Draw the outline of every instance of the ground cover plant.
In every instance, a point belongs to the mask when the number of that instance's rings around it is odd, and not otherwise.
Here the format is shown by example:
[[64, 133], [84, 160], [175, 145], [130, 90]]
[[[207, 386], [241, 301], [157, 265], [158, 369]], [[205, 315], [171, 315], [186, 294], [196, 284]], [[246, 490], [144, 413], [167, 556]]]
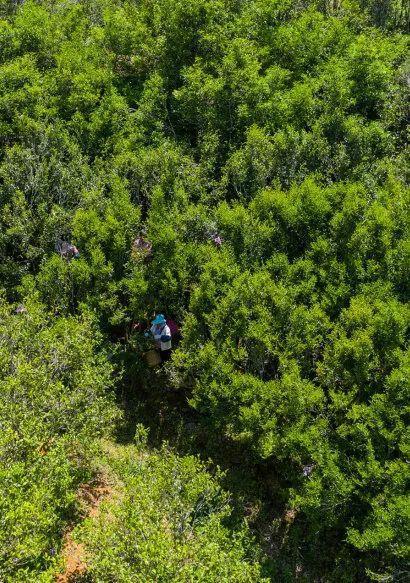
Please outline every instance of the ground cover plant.
[[249, 535], [249, 530], [246, 524], [228, 526], [232, 511], [227, 493], [222, 490], [219, 484], [220, 476], [211, 477], [204, 466], [194, 456], [177, 456], [166, 447], [157, 452], [153, 451], [148, 455], [139, 438], [139, 445], [112, 450], [107, 456], [109, 465], [117, 480], [117, 495], [101, 503], [97, 520], [89, 520], [80, 525], [75, 536], [85, 543], [90, 565], [89, 571], [90, 581], [211, 581], [266, 582], [257, 561], [257, 549]]

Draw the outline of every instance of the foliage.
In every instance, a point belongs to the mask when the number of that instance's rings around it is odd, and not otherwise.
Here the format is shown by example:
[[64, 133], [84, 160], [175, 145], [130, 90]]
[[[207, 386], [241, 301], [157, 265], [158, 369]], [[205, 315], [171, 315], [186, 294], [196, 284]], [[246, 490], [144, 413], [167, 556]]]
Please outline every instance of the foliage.
[[[112, 417], [110, 369], [95, 327], [107, 337], [129, 337], [130, 322], [146, 322], [154, 311], [171, 316], [182, 324], [182, 339], [163, 375], [168, 386], [181, 391], [209, 429], [251, 452], [255, 467], [267, 467], [278, 476], [275, 496], [296, 514], [281, 543], [271, 531], [268, 547], [276, 580], [293, 580], [296, 569], [283, 559], [285, 544], [294, 544], [304, 577], [329, 581], [395, 580], [406, 571], [406, 538], [408, 358], [408, 125], [408, 7], [398, 0], [140, 0], [92, 0], [86, 1], [30, 0], [0, 3], [0, 279], [5, 296], [3, 341], [5, 445], [13, 443], [13, 390], [21, 401], [21, 430], [25, 453], [8, 454], [3, 477], [29, 475], [21, 492], [5, 497], [5, 517], [19, 511], [21, 496], [46, 509], [30, 530], [24, 518], [15, 519], [35, 538], [20, 551], [3, 533], [5, 577], [35, 577], [49, 566], [49, 540], [56, 541], [79, 475], [67, 450], [83, 453], [89, 434], [102, 432]], [[225, 550], [242, 575], [242, 549], [230, 541], [217, 515], [214, 542]], [[132, 371], [151, 379], [140, 356], [147, 342], [136, 332], [130, 339]], [[144, 227], [153, 249], [147, 262], [132, 251], [132, 242]], [[51, 466], [30, 459], [49, 436], [56, 440]], [[58, 241], [75, 243], [81, 256], [73, 261], [59, 255]], [[27, 314], [11, 315], [11, 305], [27, 302]], [[56, 490], [43, 488], [48, 474], [56, 475]], [[10, 370], [15, 342], [20, 365]], [[69, 346], [69, 357], [59, 349], [61, 337]], [[217, 233], [224, 241], [219, 249], [212, 240]], [[85, 347], [79, 360], [74, 358], [78, 344]]]
[[211, 477], [203, 464], [193, 457], [178, 457], [165, 446], [161, 451], [148, 453], [143, 449], [130, 446], [110, 461], [117, 479], [121, 480], [120, 492], [101, 505], [97, 519], [90, 519], [77, 529], [77, 537], [84, 542], [91, 562], [89, 572], [92, 581], [116, 581], [120, 582], [137, 581], [225, 581], [240, 582], [265, 581], [254, 558], [248, 528], [244, 523], [232, 531], [226, 525], [231, 513], [228, 496], [220, 487], [218, 475]]
[[90, 476], [90, 459], [95, 453], [94, 440], [111, 426], [117, 415], [112, 399], [109, 394], [111, 367], [102, 354], [97, 354], [98, 334], [88, 317], [51, 319], [39, 303], [33, 299], [27, 301], [25, 313], [15, 314], [2, 299], [0, 325], [1, 398], [0, 405], [0, 424], [1, 428], [0, 451], [1, 527], [0, 534], [1, 546], [0, 577], [6, 581], [52, 580], [41, 572], [52, 566], [55, 560], [67, 514], [75, 505], [75, 489], [80, 482]]

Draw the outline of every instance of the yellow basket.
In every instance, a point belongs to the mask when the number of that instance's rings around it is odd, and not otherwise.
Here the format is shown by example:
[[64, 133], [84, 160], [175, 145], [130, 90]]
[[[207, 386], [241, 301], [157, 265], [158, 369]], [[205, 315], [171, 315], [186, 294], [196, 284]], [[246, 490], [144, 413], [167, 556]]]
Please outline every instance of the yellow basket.
[[159, 354], [156, 350], [151, 350], [143, 354], [145, 360], [149, 367], [153, 367], [158, 366], [161, 362], [161, 358]]

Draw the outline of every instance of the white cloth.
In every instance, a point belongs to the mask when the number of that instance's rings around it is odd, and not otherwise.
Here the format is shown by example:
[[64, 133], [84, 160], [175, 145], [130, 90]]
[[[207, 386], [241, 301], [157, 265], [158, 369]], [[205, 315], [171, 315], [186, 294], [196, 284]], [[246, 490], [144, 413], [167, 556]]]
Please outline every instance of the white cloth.
[[151, 332], [153, 336], [156, 341], [160, 341], [160, 340], [162, 333], [161, 331], [163, 326], [162, 324], [160, 325], [152, 325], [150, 329]]
[[153, 325], [150, 330], [155, 340], [160, 346], [160, 350], [170, 350], [172, 345], [170, 340], [166, 342], [162, 342], [161, 339], [162, 336], [171, 336], [171, 332], [169, 327], [167, 324], [161, 325]]
[[[165, 342], [160, 341], [160, 346], [161, 350], [167, 350], [171, 349], [171, 338], [169, 341]], [[166, 323], [161, 332], [161, 336], [166, 336], [171, 337], [171, 334], [169, 326]]]

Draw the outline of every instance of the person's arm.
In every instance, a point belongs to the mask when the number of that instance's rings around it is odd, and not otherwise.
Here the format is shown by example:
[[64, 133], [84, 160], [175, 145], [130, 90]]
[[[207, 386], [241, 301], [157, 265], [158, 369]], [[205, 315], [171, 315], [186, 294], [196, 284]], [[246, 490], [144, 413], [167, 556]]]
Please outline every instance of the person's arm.
[[152, 325], [151, 331], [154, 338], [157, 342], [161, 340], [162, 330], [158, 327], [154, 325], [153, 327]]
[[150, 326], [152, 327], [144, 333], [145, 337], [149, 337], [150, 336], [154, 337], [154, 326]]
[[161, 342], [165, 343], [170, 341], [171, 339], [171, 334], [170, 329], [167, 325], [163, 330], [161, 336]]

